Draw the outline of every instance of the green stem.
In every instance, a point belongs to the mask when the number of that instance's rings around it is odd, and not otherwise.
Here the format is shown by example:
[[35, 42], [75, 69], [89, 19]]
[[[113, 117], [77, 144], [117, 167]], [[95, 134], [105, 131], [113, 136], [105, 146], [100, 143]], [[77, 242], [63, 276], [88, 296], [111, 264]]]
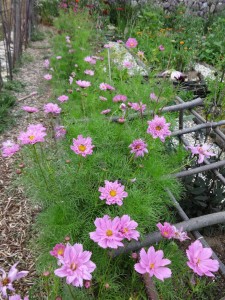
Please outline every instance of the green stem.
[[33, 146], [35, 160], [38, 165], [44, 180], [46, 185], [47, 189], [50, 190], [48, 185], [47, 180], [45, 176], [44, 172], [40, 163], [39, 157], [37, 152], [35, 144]]

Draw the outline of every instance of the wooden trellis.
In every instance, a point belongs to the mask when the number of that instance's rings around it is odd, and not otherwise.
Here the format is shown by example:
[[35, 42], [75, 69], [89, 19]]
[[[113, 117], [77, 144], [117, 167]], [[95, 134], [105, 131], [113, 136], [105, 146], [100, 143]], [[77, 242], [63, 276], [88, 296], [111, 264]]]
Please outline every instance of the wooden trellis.
[[34, 5], [35, 0], [0, 0], [0, 27], [2, 31], [5, 50], [5, 54], [6, 68], [8, 78], [12, 81], [13, 75], [13, 69], [20, 58], [22, 53], [23, 49], [27, 47], [29, 41], [31, 36], [31, 31], [33, 26], [35, 22], [35, 18]]

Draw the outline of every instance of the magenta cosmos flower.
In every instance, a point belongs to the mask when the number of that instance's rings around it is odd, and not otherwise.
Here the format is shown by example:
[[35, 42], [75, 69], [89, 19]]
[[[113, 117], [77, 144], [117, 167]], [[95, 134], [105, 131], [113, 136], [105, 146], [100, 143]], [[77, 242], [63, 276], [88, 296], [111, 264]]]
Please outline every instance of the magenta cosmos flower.
[[166, 137], [171, 135], [171, 131], [169, 129], [170, 123], [166, 123], [166, 121], [164, 117], [159, 117], [156, 115], [152, 121], [148, 121], [148, 126], [147, 133], [151, 134], [154, 139], [156, 138], [160, 138], [161, 141], [164, 142]]
[[138, 239], [140, 236], [139, 232], [136, 229], [138, 225], [138, 223], [132, 220], [131, 220], [130, 216], [126, 215], [124, 215], [120, 218], [119, 231], [121, 233], [122, 237], [128, 239], [129, 241], [132, 239], [138, 240]]
[[164, 223], [164, 224], [159, 223], [156, 225], [158, 229], [159, 229], [162, 236], [168, 239], [170, 239], [174, 237], [175, 233], [175, 227], [169, 223], [165, 222]]
[[129, 48], [135, 48], [138, 44], [137, 40], [134, 38], [128, 38], [128, 40], [126, 42], [126, 46]]
[[77, 139], [73, 139], [73, 144], [70, 148], [77, 154], [82, 156], [85, 157], [88, 155], [91, 155], [93, 152], [94, 145], [92, 145], [92, 139], [89, 137], [85, 138], [81, 135], [78, 135]]
[[118, 183], [117, 179], [115, 182], [112, 182], [105, 180], [105, 185], [104, 187], [100, 187], [98, 191], [101, 193], [100, 197], [98, 197], [102, 200], [106, 200], [106, 204], [110, 205], [115, 204], [119, 205], [120, 207], [123, 203], [123, 198], [126, 198], [128, 195], [128, 193], [124, 191], [124, 189], [125, 187], [119, 183]]
[[47, 80], [51, 80], [52, 79], [52, 75], [50, 74], [46, 74], [45, 76], [44, 74], [44, 79]]
[[10, 140], [6, 140], [8, 141], [3, 142], [1, 150], [2, 152], [2, 156], [5, 157], [10, 157], [20, 150], [20, 146], [19, 145], [15, 143]]
[[161, 45], [157, 48], [161, 51], [164, 51], [165, 49], [163, 45]]
[[85, 61], [93, 65], [97, 64], [96, 63], [96, 59], [90, 56], [88, 56], [84, 58], [84, 62]]
[[206, 144], [205, 144], [201, 146], [200, 145], [194, 146], [188, 146], [187, 148], [191, 150], [192, 156], [197, 155], [199, 156], [198, 162], [199, 164], [203, 162], [204, 160], [204, 158], [211, 158], [209, 157], [214, 156], [216, 155], [212, 152], [208, 151], [210, 148], [210, 146]]
[[83, 251], [83, 245], [81, 244], [74, 244], [73, 246], [69, 244], [67, 244], [64, 251], [64, 255], [63, 257], [59, 257], [59, 261], [62, 265], [61, 268], [55, 270], [54, 272], [56, 276], [61, 277], [66, 277], [66, 282], [67, 284], [71, 284], [76, 287], [82, 287], [84, 282], [84, 280], [89, 280], [93, 279], [91, 273], [95, 270], [96, 266], [90, 259], [92, 254], [92, 252], [88, 251]]
[[22, 110], [23, 110], [29, 113], [35, 113], [39, 111], [39, 109], [35, 107], [27, 106], [22, 106]]
[[101, 83], [99, 87], [101, 90], [115, 90], [115, 88], [110, 85], [106, 83]]
[[79, 80], [77, 81], [76, 82], [77, 86], [78, 85], [82, 88], [86, 88], [92, 85], [91, 84], [89, 81], [85, 81]]
[[123, 102], [127, 101], [127, 96], [123, 95], [119, 95], [121, 94], [114, 96], [113, 98], [113, 102]]
[[131, 153], [134, 153], [136, 158], [141, 156], [142, 157], [146, 154], [144, 153], [148, 153], [147, 146], [147, 145], [144, 140], [140, 139], [136, 139], [138, 140], [134, 140], [129, 146], [130, 149], [131, 147]]
[[90, 238], [95, 242], [97, 242], [100, 247], [105, 248], [112, 248], [116, 249], [120, 246], [124, 246], [122, 242], [121, 242], [123, 238], [120, 232], [119, 233], [120, 225], [120, 217], [115, 217], [112, 221], [108, 215], [106, 215], [102, 218], [96, 218], [96, 219], [94, 223], [96, 227], [96, 231], [90, 233]]
[[108, 109], [101, 111], [102, 112], [100, 113], [105, 115], [110, 113], [111, 111], [111, 109]]
[[138, 111], [142, 113], [144, 112], [146, 108], [146, 104], [144, 104], [141, 102], [139, 103], [130, 103], [131, 110], [132, 109], [136, 111]]
[[64, 252], [66, 247], [65, 245], [60, 243], [61, 244], [56, 244], [53, 249], [49, 252], [50, 254], [51, 255], [57, 258], [62, 257], [64, 257]]
[[7, 290], [14, 291], [13, 285], [12, 283], [16, 280], [18, 280], [24, 277], [28, 274], [28, 271], [20, 271], [20, 273], [16, 267], [18, 263], [17, 263], [13, 265], [9, 271], [8, 276], [6, 273], [3, 269], [0, 269], [0, 293], [1, 293], [3, 297], [7, 297]]
[[66, 95], [62, 95], [58, 97], [58, 99], [60, 102], [64, 102], [68, 101], [69, 97]]
[[46, 103], [48, 104], [44, 105], [44, 112], [46, 113], [50, 113], [55, 115], [60, 114], [61, 110], [61, 109], [57, 104], [51, 103]]
[[148, 249], [147, 254], [144, 249], [141, 249], [140, 254], [140, 259], [139, 263], [136, 263], [134, 267], [137, 272], [141, 274], [149, 273], [150, 277], [154, 276], [159, 279], [159, 280], [164, 281], [165, 278], [170, 278], [172, 273], [170, 269], [166, 267], [164, 267], [168, 265], [172, 262], [168, 259], [163, 258], [164, 254], [162, 250], [155, 251], [154, 247], [152, 246]]
[[186, 251], [187, 256], [189, 260], [187, 264], [192, 270], [200, 276], [204, 276], [214, 277], [214, 273], [213, 275], [212, 272], [217, 272], [219, 268], [219, 264], [217, 260], [211, 259], [210, 258], [212, 254], [212, 250], [209, 248], [204, 248], [199, 240], [196, 240], [196, 241], [192, 243]]
[[21, 132], [19, 135], [18, 140], [23, 144], [35, 144], [38, 142], [44, 142], [44, 138], [46, 135], [46, 129], [42, 124], [38, 124], [36, 125], [33, 124], [29, 125], [26, 132]]
[[83, 72], [87, 75], [94, 76], [94, 71], [92, 70], [86, 70]]
[[64, 126], [62, 126], [58, 125], [60, 126], [55, 126], [54, 131], [55, 131], [55, 135], [56, 139], [59, 139], [64, 137], [66, 133], [66, 130]]

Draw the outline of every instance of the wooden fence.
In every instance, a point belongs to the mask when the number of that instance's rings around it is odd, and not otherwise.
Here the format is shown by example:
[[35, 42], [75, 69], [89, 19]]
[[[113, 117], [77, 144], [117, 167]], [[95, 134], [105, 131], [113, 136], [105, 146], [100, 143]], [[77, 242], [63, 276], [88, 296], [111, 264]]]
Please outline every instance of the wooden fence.
[[[1, 51], [0, 81], [3, 73], [3, 69], [9, 79], [12, 80], [13, 76], [13, 69], [20, 58], [23, 50], [26, 48], [30, 39], [32, 29], [35, 23], [35, 13], [34, 9], [35, 5], [35, 0], [0, 0], [0, 28], [2, 37], [1, 46], [4, 46], [5, 51]], [[0, 86], [1, 88], [1, 81]]]

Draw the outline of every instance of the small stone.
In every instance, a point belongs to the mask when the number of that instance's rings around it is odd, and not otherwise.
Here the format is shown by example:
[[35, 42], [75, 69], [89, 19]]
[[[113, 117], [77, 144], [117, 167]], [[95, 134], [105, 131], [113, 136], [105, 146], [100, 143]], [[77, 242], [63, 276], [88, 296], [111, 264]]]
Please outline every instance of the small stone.
[[22, 173], [21, 169], [17, 169], [16, 171], [16, 175], [17, 173], [18, 175]]
[[215, 4], [212, 4], [210, 8], [210, 13], [213, 13], [214, 12], [216, 7]]

